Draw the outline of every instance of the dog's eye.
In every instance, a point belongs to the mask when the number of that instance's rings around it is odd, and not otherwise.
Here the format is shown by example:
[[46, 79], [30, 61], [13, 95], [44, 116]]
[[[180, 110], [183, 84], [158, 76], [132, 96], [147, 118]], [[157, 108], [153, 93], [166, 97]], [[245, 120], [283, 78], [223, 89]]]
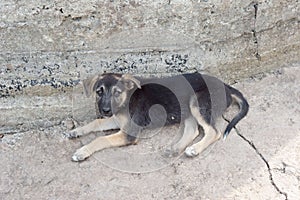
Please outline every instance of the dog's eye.
[[96, 92], [98, 95], [102, 95], [104, 91], [104, 88], [102, 87], [98, 88], [97, 88]]
[[121, 91], [117, 90], [116, 91], [115, 89], [114, 94], [115, 97], [119, 97], [121, 93]]

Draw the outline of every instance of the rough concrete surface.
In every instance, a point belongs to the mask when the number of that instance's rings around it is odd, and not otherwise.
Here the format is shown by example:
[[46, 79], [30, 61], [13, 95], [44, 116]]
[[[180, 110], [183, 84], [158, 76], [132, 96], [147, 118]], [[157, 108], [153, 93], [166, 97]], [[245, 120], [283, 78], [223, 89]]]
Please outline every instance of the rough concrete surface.
[[[15, 128], [28, 124], [28, 117], [38, 126], [47, 126], [56, 124], [64, 118], [72, 116], [70, 106], [72, 99], [72, 90], [83, 79], [92, 74], [106, 71], [111, 72], [129, 72], [137, 75], [152, 76], [160, 76], [188, 72], [201, 71], [216, 75], [227, 83], [233, 83], [239, 80], [283, 66], [289, 66], [293, 63], [299, 62], [300, 54], [300, 25], [299, 20], [300, 12], [298, 0], [293, 1], [259, 0], [216, 1], [206, 0], [190, 1], [174, 0], [134, 1], [130, 0], [122, 1], [115, 0], [107, 1], [92, 0], [56, 1], [42, 0], [38, 1], [28, 0], [24, 1], [0, 0], [0, 112], [3, 113], [0, 118], [0, 129], [6, 124], [12, 126], [4, 131], [13, 133]], [[10, 119], [16, 113], [22, 113], [18, 120]], [[43, 119], [46, 114], [49, 120], [48, 125]], [[55, 104], [53, 99], [64, 99]]]
[[[92, 139], [97, 134], [73, 140], [64, 138], [62, 133], [74, 125], [66, 119], [62, 124], [42, 129], [35, 129], [24, 132], [20, 131], [10, 135], [6, 134], [1, 136], [0, 143], [0, 199], [129, 199], [265, 199], [281, 199], [298, 200], [300, 195], [300, 99], [300, 67], [298, 66], [283, 68], [264, 75], [243, 81], [233, 85], [244, 92], [249, 101], [250, 111], [246, 118], [239, 123], [237, 129], [230, 134], [226, 141], [219, 141], [201, 155], [193, 159], [182, 156], [176, 159], [164, 162], [151, 156], [150, 153], [157, 152], [178, 133], [178, 126], [167, 128], [147, 139], [142, 140], [138, 145], [106, 150], [97, 153], [86, 161], [79, 163], [72, 162], [71, 157], [75, 150]], [[138, 160], [134, 163], [131, 162], [135, 154], [144, 156], [145, 160]]]
[[79, 78], [84, 78], [91, 73], [107, 71], [130, 72], [140, 74], [153, 74], [179, 73], [185, 71], [204, 70], [223, 77], [227, 81], [233, 81], [298, 61], [300, 53], [299, 48], [300, 35], [299, 30], [299, 20], [300, 12], [298, 0], [292, 1], [288, 0], [280, 1], [271, 0], [245, 1], [212, 1], [208, 0], [188, 1], [177, 0], [153, 1], [100, 1], [96, 0], [52, 1], [43, 0], [37, 1], [19, 1], [1, 0], [0, 5], [0, 58], [1, 68], [0, 72], [3, 78], [0, 83], [0, 95], [8, 95], [25, 88], [29, 88], [38, 85], [57, 87], [66, 87], [76, 85]]

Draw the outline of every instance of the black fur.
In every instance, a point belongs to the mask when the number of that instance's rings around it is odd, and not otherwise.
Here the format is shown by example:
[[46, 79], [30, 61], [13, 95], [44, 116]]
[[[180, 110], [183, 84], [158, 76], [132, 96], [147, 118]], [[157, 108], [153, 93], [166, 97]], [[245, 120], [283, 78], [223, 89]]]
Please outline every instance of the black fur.
[[228, 134], [229, 134], [231, 130], [241, 119], [247, 115], [249, 109], [249, 105], [247, 101], [239, 91], [234, 88], [227, 86], [231, 93], [231, 94], [235, 94], [237, 96], [241, 99], [241, 102], [239, 104], [240, 111], [239, 112], [229, 123], [226, 128], [224, 132], [224, 133], [223, 137], [226, 138]]

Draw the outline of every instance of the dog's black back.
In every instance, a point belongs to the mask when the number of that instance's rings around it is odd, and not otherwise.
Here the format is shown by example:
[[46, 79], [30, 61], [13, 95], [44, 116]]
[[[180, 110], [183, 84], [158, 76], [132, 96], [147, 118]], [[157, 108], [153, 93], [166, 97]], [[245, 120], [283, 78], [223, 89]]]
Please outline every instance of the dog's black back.
[[[209, 124], [214, 124], [217, 117], [219, 117], [230, 104], [232, 102], [226, 85], [218, 79], [210, 76], [194, 73], [192, 74], [185, 74], [168, 78], [156, 79], [140, 79], [142, 88], [140, 89], [136, 89], [132, 94], [129, 103], [129, 113], [135, 123], [140, 126], [144, 127], [146, 126], [155, 127], [163, 125], [169, 125], [179, 123], [191, 114], [189, 108], [191, 97], [196, 96], [198, 100], [199, 108], [200, 113]], [[218, 100], [223, 102], [212, 112], [212, 103], [210, 90], [214, 90], [214, 93], [222, 89], [225, 96], [222, 94]], [[220, 88], [216, 88], [217, 85]]]

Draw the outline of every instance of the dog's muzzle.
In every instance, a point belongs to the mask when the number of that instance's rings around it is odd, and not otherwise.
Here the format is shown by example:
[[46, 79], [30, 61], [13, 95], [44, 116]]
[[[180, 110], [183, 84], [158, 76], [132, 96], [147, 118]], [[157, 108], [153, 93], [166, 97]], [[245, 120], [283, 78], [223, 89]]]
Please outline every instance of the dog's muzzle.
[[112, 111], [110, 107], [103, 107], [101, 108], [101, 112], [104, 118], [105, 117], [108, 118], [106, 117], [111, 117], [112, 115]]

